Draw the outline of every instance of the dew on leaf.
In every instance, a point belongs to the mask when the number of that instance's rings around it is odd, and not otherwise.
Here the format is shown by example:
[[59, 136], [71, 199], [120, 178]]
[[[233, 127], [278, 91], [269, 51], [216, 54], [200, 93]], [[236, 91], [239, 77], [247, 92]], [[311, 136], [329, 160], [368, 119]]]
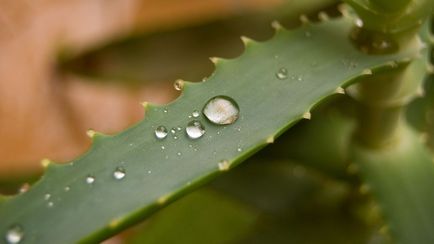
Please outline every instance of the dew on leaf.
[[221, 125], [232, 124], [238, 119], [239, 115], [239, 108], [236, 102], [232, 98], [225, 96], [217, 96], [210, 99], [206, 104], [203, 109], [203, 113], [207, 119], [211, 122], [215, 124]]
[[199, 121], [195, 120], [189, 122], [185, 130], [189, 138], [193, 139], [197, 139], [204, 135], [205, 133], [205, 129], [203, 125]]
[[162, 139], [166, 138], [167, 134], [168, 134], [167, 130], [165, 126], [158, 126], [155, 131], [155, 135], [157, 139]]
[[126, 175], [125, 169], [121, 167], [117, 167], [113, 173], [113, 177], [117, 180], [119, 180], [123, 179]]
[[276, 76], [279, 80], [283, 80], [287, 78], [288, 77], [288, 73], [286, 68], [281, 68], [276, 72], [275, 76], [276, 74]]
[[20, 226], [16, 225], [10, 227], [7, 232], [5, 236], [6, 242], [9, 244], [15, 244], [20, 243], [23, 239], [24, 235], [24, 231], [23, 230]]
[[198, 118], [200, 116], [200, 112], [196, 110], [195, 109], [192, 113], [192, 115], [194, 118]]
[[90, 175], [89, 174], [86, 178], [86, 180], [85, 180], [87, 184], [93, 184], [95, 181], [95, 177]]

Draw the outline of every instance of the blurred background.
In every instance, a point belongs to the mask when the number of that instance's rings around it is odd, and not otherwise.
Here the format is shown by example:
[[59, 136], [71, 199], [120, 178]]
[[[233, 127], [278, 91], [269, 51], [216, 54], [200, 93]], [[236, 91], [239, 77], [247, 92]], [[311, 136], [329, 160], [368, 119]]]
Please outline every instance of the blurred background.
[[[227, 58], [237, 57], [243, 50], [241, 34], [259, 41], [270, 39], [274, 32], [269, 23], [278, 19], [287, 29], [300, 25], [301, 13], [316, 21], [319, 11], [325, 11], [331, 16], [337, 16], [337, 0], [80, 0], [0, 0], [0, 189], [3, 194], [15, 194], [23, 183], [35, 181], [43, 171], [39, 160], [46, 158], [59, 162], [66, 162], [85, 152], [91, 143], [85, 132], [90, 128], [108, 134], [116, 133], [139, 121], [144, 115], [140, 102], [147, 101], [159, 104], [168, 103], [179, 95], [172, 85], [176, 78], [196, 82], [210, 75], [215, 67], [208, 58], [215, 56]], [[375, 203], [358, 188], [357, 180], [351, 184], [340, 178], [342, 171], [334, 178], [283, 158], [269, 156], [277, 153], [265, 151], [223, 177], [156, 214], [150, 220], [111, 239], [106, 243], [387, 243]], [[331, 118], [338, 128], [349, 128], [333, 109]], [[305, 127], [302, 123], [295, 130]]]

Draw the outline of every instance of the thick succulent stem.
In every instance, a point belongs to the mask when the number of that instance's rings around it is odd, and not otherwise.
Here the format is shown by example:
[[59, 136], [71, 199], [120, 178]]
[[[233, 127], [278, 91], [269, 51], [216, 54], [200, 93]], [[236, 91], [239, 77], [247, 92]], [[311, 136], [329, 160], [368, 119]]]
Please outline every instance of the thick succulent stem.
[[359, 103], [359, 122], [355, 133], [355, 137], [358, 142], [370, 147], [380, 147], [389, 145], [400, 138], [400, 130], [403, 119], [403, 108], [414, 95], [421, 80], [415, 78], [414, 73], [418, 71], [418, 63], [410, 63], [393, 69], [382, 72], [373, 76], [366, 76], [361, 78], [363, 81], [349, 89], [349, 94], [353, 96]]
[[[411, 97], [415, 95], [416, 91], [422, 80], [416, 73], [419, 72], [419, 62], [414, 60], [405, 65], [397, 66], [391, 63], [391, 69], [372, 76], [361, 77], [362, 81], [349, 89], [350, 94], [360, 103], [359, 116], [359, 125], [355, 133], [355, 139], [360, 143], [366, 146], [375, 148], [389, 145], [400, 138], [402, 121], [403, 108], [409, 101]], [[361, 51], [374, 55], [381, 55], [411, 48], [415, 51], [414, 56], [417, 57], [421, 46], [420, 41], [417, 35], [417, 31], [421, 22], [420, 19], [424, 17], [420, 12], [408, 12], [415, 9], [412, 4], [408, 4], [408, 1], [400, 1], [405, 8], [401, 10], [410, 14], [418, 15], [419, 20], [412, 23], [408, 23], [408, 28], [399, 30], [390, 25], [379, 23], [374, 26], [372, 24], [364, 25], [362, 23], [371, 23], [373, 17], [365, 14], [359, 15], [362, 19], [350, 36], [354, 43]], [[381, 5], [384, 13], [374, 13], [380, 16], [390, 14], [391, 9], [387, 9], [384, 5], [385, 1], [369, 1], [371, 8]], [[360, 10], [356, 7], [356, 11], [360, 14]], [[379, 10], [378, 6], [375, 10]]]

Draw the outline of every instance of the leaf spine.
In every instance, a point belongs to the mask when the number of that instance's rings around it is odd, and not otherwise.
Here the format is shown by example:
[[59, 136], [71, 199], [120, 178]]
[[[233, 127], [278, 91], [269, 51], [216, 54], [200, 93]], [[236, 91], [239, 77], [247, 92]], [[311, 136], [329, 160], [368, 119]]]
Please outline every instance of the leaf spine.
[[336, 87], [335, 93], [340, 94], [345, 94], [345, 92], [344, 88], [340, 87], [338, 87], [337, 89]]
[[309, 112], [305, 112], [302, 117], [305, 119], [310, 120], [311, 118], [311, 113]]

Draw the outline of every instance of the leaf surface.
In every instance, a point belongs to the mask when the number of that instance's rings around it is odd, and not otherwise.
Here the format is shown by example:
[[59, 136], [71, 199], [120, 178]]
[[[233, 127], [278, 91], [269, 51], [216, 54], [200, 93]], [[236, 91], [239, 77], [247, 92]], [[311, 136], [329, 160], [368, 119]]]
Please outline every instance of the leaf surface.
[[[95, 135], [92, 147], [85, 155], [66, 165], [50, 164], [45, 175], [27, 192], [12, 198], [0, 205], [0, 232], [4, 236], [10, 227], [19, 226], [24, 232], [22, 243], [55, 243], [92, 242], [100, 241], [141, 220], [159, 208], [192, 190], [239, 163], [269, 143], [309, 112], [317, 104], [335, 92], [338, 87], [347, 85], [369, 68], [374, 72], [388, 68], [391, 61], [399, 61], [411, 59], [416, 50], [407, 50], [393, 55], [369, 56], [357, 51], [348, 40], [348, 34], [353, 22], [349, 19], [345, 18], [302, 27], [293, 31], [280, 30], [272, 39], [264, 43], [248, 42], [242, 56], [232, 60], [218, 60], [214, 73], [203, 83], [184, 83], [183, 92], [179, 98], [167, 106], [147, 105], [146, 118], [136, 125], [114, 136]], [[233, 124], [223, 126], [212, 124], [202, 115], [197, 119], [204, 125], [206, 132], [200, 139], [192, 140], [187, 137], [184, 130], [194, 109], [201, 111], [207, 100], [219, 95], [227, 96], [235, 100], [240, 109], [239, 119]], [[175, 135], [169, 134], [167, 138], [160, 140], [153, 135], [157, 126], [165, 126], [176, 131]], [[113, 173], [120, 166], [127, 175], [121, 180], [114, 179]], [[277, 78], [277, 73], [285, 68], [287, 73], [283, 79]], [[88, 177], [95, 178], [92, 184], [85, 183]], [[222, 159], [227, 162], [221, 166]]]

